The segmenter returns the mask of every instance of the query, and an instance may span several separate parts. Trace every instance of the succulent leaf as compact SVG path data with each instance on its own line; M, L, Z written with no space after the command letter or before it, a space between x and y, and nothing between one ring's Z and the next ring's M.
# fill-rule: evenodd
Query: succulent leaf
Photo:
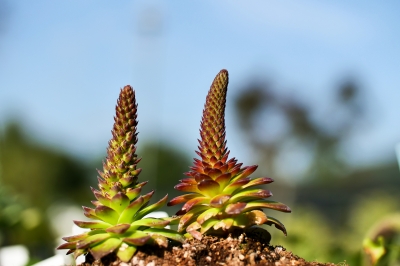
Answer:
M290 208L282 203L264 200L272 196L271 192L259 186L273 182L272 178L262 177L253 179L249 177L257 170L258 165L244 166L234 158L229 159L229 151L226 145L225 120L225 111L228 82L228 74L227 70L221 70L215 78L207 95L200 126L200 136L197 154L200 158L195 158L190 171L184 174L188 177L183 179L174 188L187 193L170 200L168 206L184 203L182 207L177 213L179 219L178 232L186 231L193 238L201 239L202 234L228 232L236 227L245 229L254 225L269 224L274 224L285 233L284 225L272 219L270 221L261 209L271 209L290 213Z
M95 210L95 212L96 216L100 218L102 220L110 224L116 224L118 220L119 216L119 214L113 209L109 207L105 206L97 206Z
M119 224L117 225L116 225L112 227L107 228L105 231L109 233L118 234L122 234L126 232L131 227L130 224Z
M113 225L110 224L105 222L99 221L73 221L77 226L81 228L98 229L104 229L109 227Z
M282 231L285 235L286 237L287 233L285 226L277 219L270 216L268 216L268 222L265 223L269 225L270 225L270 226L274 224L276 228Z
M137 247L135 247L140 245L130 245L126 243L122 243L120 247L118 248L117 253L117 257L118 257L124 262L129 262L129 261L133 256L137 250Z
M93 221L74 221L79 227L91 229L91 231L78 235L63 238L66 242L58 247L58 249L68 249L68 254L73 253L75 258L89 252L97 260L113 252L124 262L128 262L136 252L138 246L149 244L157 244L164 247L168 245L168 239L182 242L183 236L176 232L163 228L172 221L177 219L161 219L151 218L141 219L147 214L163 206L167 200L167 195L156 203L147 207L155 191L152 191L144 195L140 195L142 187L148 182L137 183L137 179L141 171L137 166L140 160L135 153L136 149L137 135L136 130L137 122L135 94L130 86L126 86L121 90L116 109L115 121L112 132L112 138L109 142L106 159L103 165L103 171L99 171L98 184L99 190L91 188L96 200L92 202L95 208L83 207L84 215Z
M166 204L168 195L167 195L162 198L162 199L155 203L147 207L140 210L135 217L136 219L140 219L144 217L146 215L162 207Z
M83 240L78 242L77 244L77 248L79 249L83 249L88 248L91 244L95 244L110 238L110 235L107 233L101 233L103 234L98 234L89 236Z
M142 196L140 196L127 207L121 214L119 218L118 223L132 223L135 215L139 209L140 209L143 204L144 201Z
M90 249L90 252L95 259L98 260L107 255L111 253L121 245L122 241L122 240L115 238L110 238L108 239L100 244L100 245L95 246Z
M169 223L169 221L162 220L154 218L144 218L146 219L141 219L134 222L131 225L133 228L141 226L155 227L160 227L162 228L168 225Z
M144 232L148 233L151 235L160 235L170 239L172 239L178 242L182 243L186 240L185 239L182 235L178 234L176 234L176 231L170 229L162 228L147 228L149 229L145 229Z
M111 200L111 208L112 208L120 214L130 203L129 197L122 193L122 192L118 192Z

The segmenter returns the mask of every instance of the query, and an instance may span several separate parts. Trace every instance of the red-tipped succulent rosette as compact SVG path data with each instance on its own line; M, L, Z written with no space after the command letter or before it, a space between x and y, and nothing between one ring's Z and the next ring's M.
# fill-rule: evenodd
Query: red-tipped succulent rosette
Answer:
M202 117L198 150L199 159L195 158L191 171L184 174L188 177L183 179L175 186L177 190L190 193L176 197L169 202L169 206L184 203L182 207L177 213L179 221L178 228L179 233L185 231L199 240L204 233L217 234L229 232L236 228L248 228L254 225L273 224L286 235L286 230L283 224L275 218L266 215L262 210L271 209L283 212L291 212L290 208L284 204L266 199L272 196L272 192L259 187L274 181L269 177L250 178L251 174L257 169L257 165L243 167L235 158L228 159L229 152L226 146L225 133L225 110L228 81L228 74L227 70L221 70L215 78L208 93Z
M58 247L58 249L69 249L67 254L74 253L75 258L83 254L90 252L95 259L99 259L113 252L124 262L128 262L136 252L138 246L142 246L146 244L156 244L167 247L169 238L183 243L184 239L178 232L164 228L170 221L153 218L143 218L148 214L162 207L167 201L167 195L156 203L148 205L154 191L141 196L141 189L147 182L138 183L137 178L142 169L137 169L137 165L140 160L135 153L136 149L137 137L136 129L137 125L137 106L133 89L129 86L125 86L120 93L116 108L115 122L112 132L113 137L109 142L106 160L103 164L103 171L99 171L99 190L91 188L96 200L92 202L95 208L83 207L84 213L91 221L73 221L78 227L89 229L87 233L63 238L66 242Z

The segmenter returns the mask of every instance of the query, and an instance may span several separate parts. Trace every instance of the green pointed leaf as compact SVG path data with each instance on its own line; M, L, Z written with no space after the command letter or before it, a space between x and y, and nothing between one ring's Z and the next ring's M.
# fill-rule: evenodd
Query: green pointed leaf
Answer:
M196 239L201 240L202 238L202 234L199 232L195 230L190 230L192 231L188 231L189 235L191 236ZM185 236L185 237L189 238L189 236L188 237L186 233Z
M127 223L129 224L133 222L134 221L134 217L137 212L141 207L143 203L143 198L144 197L140 196L129 205L121 214L119 218L118 223Z
M150 235L141 231L135 230L137 231L135 231L125 238L122 240L126 243L131 244L129 245L140 246L146 244L150 237Z
M79 240L81 240L87 237L88 236L88 232L84 233L78 235L75 235L67 237L63 237L62 239L68 242L73 242Z
M211 199L210 204L210 206L218 208L222 207L231 197L231 195L225 194L220 194Z
M242 213L247 204L243 202L239 202L235 203L232 203L227 205L225 209L225 213L232 215L236 215Z
M99 220L99 219L95 214L95 210L91 208L83 206L82 207L84 211L84 215L89 218L92 219Z
M279 202L273 201L261 200L257 200L259 201L255 201L247 203L247 205L244 209L243 212L247 212L251 210L266 208L275 210L283 212L291 212L290 208L284 204Z
M137 178L138 177L133 176L129 176L127 177L121 178L119 181L124 188L125 188L132 184Z
M277 219L270 216L268 216L268 222L267 220L266 224L271 225L273 225L274 224L277 229L281 230L284 234L286 236L287 236L287 232L285 226Z
M77 249L84 249L94 246L107 239L111 237L110 236L108 233L105 233L101 234L97 234L90 236L86 237L88 238L82 240L77 243Z
M258 210L254 210L247 213L246 213L249 218L250 222L251 223L257 225L261 225L265 223L269 220L263 211Z
M95 246L92 248L90 248L90 252L95 259L96 260L98 260L107 255L111 253L116 249L119 247L122 242L122 240L115 238L109 238L100 244Z
M94 195L98 201L102 204L106 206L110 206L110 199L104 196L101 192L96 190L93 188L91 188Z
M191 232L196 231L201 228L201 225L196 221L192 223L186 228L187 233L188 232Z
M250 179L248 178L245 178L234 181L234 182L229 184L225 189L223 189L222 193L225 194L233 194L234 192L250 182Z
M175 216L171 217L163 217L159 219L161 219L169 222L169 225L176 225L178 224L181 217L182 216Z
M201 225L200 233L204 234L206 232L218 222L220 220L213 218L211 218L207 220Z
M252 180L247 184L241 187L245 188L248 188L260 185L272 183L274 180L272 178L264 177L259 177L261 178L256 178Z
M126 195L129 199L131 201L137 197L140 193L141 191L141 187L136 187L138 188L128 188L126 191Z
M168 197L168 195L166 195L159 201L139 211L135 217L136 220L143 218L146 215L162 207L166 204Z
M203 195L205 195L209 197L213 197L219 193L220 187L218 183L216 181L212 180L202 180L197 186Z
M200 192L196 184L186 183L181 183L177 184L174 188L177 190L179 190L185 192L193 192L200 193Z
M182 210L187 211L189 211L192 207L196 205L200 205L208 202L209 200L209 198L205 197L198 197L191 199L184 204L182 208Z
M217 215L220 211L220 209L218 208L212 208L207 210L198 216L197 221L198 223L202 225L205 221Z
M142 182L136 185L135 187L140 188L141 188L147 184L148 182L149 181L145 181L143 182Z
M244 178L246 178L252 174L258 167L257 165L254 165L250 166L244 167L243 172L242 170L239 174L232 178L232 182L236 182L234 181Z
M181 203L186 202L189 200L199 196L198 194L194 193L190 194L186 194L178 196L174 198L167 203L167 206L173 206Z
M232 203L240 201L247 201L259 199L267 198L272 196L272 193L270 191L261 189L253 188L247 188L249 189L245 189L237 193L233 196L232 197L229 202L233 202Z
M127 243L122 243L118 250L117 249L117 254L116 254L119 259L124 262L129 262L135 253L136 253L137 247L131 245L125 244Z
M178 231L181 232L186 226L189 223L198 216L199 213L201 213L206 210L210 208L207 206L199 205L201 206L196 206L194 207L180 218L179 224L178 227Z
M196 184L196 186L198 182L199 183L204 180L213 180L210 176L203 174L197 173L194 178L194 180L197 182L187 182L191 184Z
M234 222L234 218L226 218L216 223L213 227L214 230L217 230L221 228L221 229L225 231L229 230L232 226Z
M117 225L106 229L105 231L109 233L119 234L123 234L124 233L131 227L130 224L119 224Z
M196 180L192 177L188 177L190 178L185 178L180 180L178 180L182 183L197 184Z
M130 244L130 245L137 246L142 246L148 243L151 236L149 235L147 235L140 238L124 238L123 241Z
M79 256L84 254L88 252L87 251L82 249L76 249L74 252L74 258L76 261L77 256L78 258Z
M78 227L82 228L99 229L105 229L113 225L110 224L102 221L87 221L89 222L83 221L73 221Z
M241 214L234 219L234 223L233 225L238 227L245 228L255 225L260 225L266 223L268 220L267 216L261 211L257 210Z
M185 240L185 239L182 235L178 233L174 230L169 229L165 228L149 228L143 231L144 232L148 233L151 235L156 234L161 235L167 238L183 243Z
M66 255L70 255L70 254L74 253L75 249L71 249L67 251Z
M163 227L167 226L170 222L165 220L163 220L156 218L145 218L136 221L131 224L132 228L135 229L139 227L140 226L159 227Z
M168 248L168 239L161 235L155 234L151 236L150 237L148 241L149 244L154 245L156 244L157 245L160 247Z
M113 225L117 224L118 218L119 218L119 214L116 211L109 207L105 206L97 206L95 210L95 213L97 217L106 222Z
M154 194L156 192L153 190L149 192L142 196L143 198L143 203L141 208L143 209L144 208L147 206L150 200Z
M214 180L218 183L219 183L219 184L221 188L225 188L226 186L229 182L231 178L231 174L230 173L226 173L221 175Z
M64 243L58 246L56 249L72 249L72 250L76 249L76 246L78 241L73 241L75 242L70 242Z
M127 196L121 192L119 192L111 199L110 206L110 207L120 214L130 203L128 196Z

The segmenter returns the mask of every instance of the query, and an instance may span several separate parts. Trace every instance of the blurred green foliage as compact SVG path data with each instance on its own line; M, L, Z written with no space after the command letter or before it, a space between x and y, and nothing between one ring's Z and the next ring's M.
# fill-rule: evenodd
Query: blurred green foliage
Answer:
M287 97L262 84L256 84L239 91L236 96L236 106L238 123L250 150L259 166L258 174L271 176L277 181L267 186L274 194L272 199L283 202L293 209L293 214L282 216L278 213L267 213L281 220L287 226L288 236L284 237L276 230L269 230L272 234L272 245L281 245L310 261L330 262L339 263L345 261L350 265L366 265L363 253L363 240L368 238L379 248L397 247L397 238L383 239L383 243L369 234L383 218L400 210L400 181L398 167L395 160L384 162L379 165L351 166L342 155L341 148L352 135L353 128L358 123L364 109L359 90L353 83L346 83L334 93L333 109L341 110L342 116L322 122L314 117L323 117L310 107L313 103L302 103L293 95ZM23 244L27 246L35 260L47 258L53 254L55 236L50 229L50 217L45 213L55 203L66 203L89 206L93 196L88 187L97 185L96 168L101 168L101 160L83 161L53 147L49 147L32 139L17 122L10 122L4 128L0 128L0 221L1 245ZM160 141L143 143L139 141L137 154L142 160L138 166L143 169L138 181L150 181L145 190L156 189L154 198L158 199L169 193L170 199L179 194L173 188L189 169L193 155L189 156L173 145ZM292 163L281 164L276 162L285 161L282 153L291 153L294 146L300 157L308 158L307 168L292 179L285 176L285 170L292 168ZM178 209L164 207L170 216ZM241 159L240 153L230 155ZM396 256L393 248L390 256ZM331 126L327 121L333 121Z
M0 141L0 182L9 189L8 195L3 193L0 201L9 202L14 199L14 204L8 203L8 207L2 209L2 213L12 208L17 211L15 206L20 206L18 211L19 217L13 225L6 226L1 222L1 229L3 237L2 245L24 244L28 247L31 255L41 258L51 256L53 252L53 244L55 237L50 230L49 219L46 214L46 209L54 203L65 201L77 204L89 200L87 181L87 165L65 153L35 142L27 136L17 122L10 122L1 130Z
M354 80L348 80L338 85L326 99L321 99L322 104L310 102L295 91L290 94L285 94L261 79L256 78L237 91L235 98L235 108L237 121L246 142L252 150L263 172L277 181L268 186L274 194L274 199L284 203L291 207L293 213L284 217L279 214L270 214L285 223L288 231L288 238L284 237L271 230L273 245L282 245L302 257L310 261L330 262L339 263L345 261L351 265L364 265L362 246L363 239L372 226L386 215L400 211L400 181L398 167L395 160L382 162L378 165L359 166L351 164L343 151L347 148L349 139L354 138L358 128L365 120L367 107L364 92Z
M168 194L168 199L171 199L181 194L176 190L173 187L177 184L179 179L185 178L183 173L189 171L189 167L191 164L190 157L176 147L171 146L166 143L158 142L149 142L143 144L145 145L138 144L138 156L143 160L139 163L138 167L143 169L139 177L139 181L149 181L149 184L143 189L154 189L155 191L154 199L157 200ZM159 211L165 211L172 216L178 211L180 206L169 207L165 206Z

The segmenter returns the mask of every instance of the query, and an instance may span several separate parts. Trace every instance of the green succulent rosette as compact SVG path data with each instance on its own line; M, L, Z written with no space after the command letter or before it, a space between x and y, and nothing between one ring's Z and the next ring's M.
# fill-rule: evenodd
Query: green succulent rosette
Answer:
M175 186L177 190L190 193L176 197L169 202L169 206L184 203L178 214L178 232L185 232L200 240L203 233L214 234L226 233L236 228L248 228L254 225L273 224L286 235L286 230L283 224L276 219L265 214L261 209L271 209L283 212L291 212L289 207L279 202L267 200L273 194L269 191L259 187L274 181L270 178L266 177L252 178L248 177L257 169L257 165L243 167L235 158L228 159L229 152L226 146L225 133L225 111L228 82L228 74L227 70L221 70L214 80L208 93L202 117L199 144L197 153L201 159L194 159L194 164L189 172L184 174L188 177L183 179Z
M95 208L83 207L84 213L92 221L73 221L76 225L82 228L89 229L86 233L63 238L66 242L58 247L58 249L69 249L68 254L73 253L75 257L90 252L96 260L114 252L121 261L128 262L135 253L138 247L148 244L155 244L166 247L168 243L168 239L183 242L184 238L175 231L165 228L170 222L166 220L154 218L143 218L148 214L164 206L167 201L167 195L156 203L151 205L149 203L154 191L141 196L141 189L147 182L137 183L138 177L142 169L136 167L140 160L136 154L137 135L136 131L137 123L137 106L133 89L129 86L125 86L120 93L116 108L115 121L112 132L112 138L109 142L106 160L103 164L103 171L99 171L98 183L99 189L91 188L96 200L92 202Z

